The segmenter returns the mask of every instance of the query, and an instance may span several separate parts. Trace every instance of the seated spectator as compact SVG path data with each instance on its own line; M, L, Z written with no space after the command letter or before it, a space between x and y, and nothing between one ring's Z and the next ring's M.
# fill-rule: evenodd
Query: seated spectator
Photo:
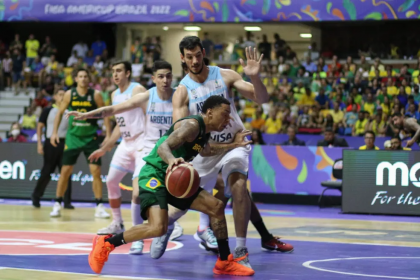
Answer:
M263 145L267 144L263 140L261 131L257 129L253 129L252 131L251 140L254 142L251 144L256 145Z
M358 115L358 119L355 123L353 127L352 135L355 136L363 136L365 132L366 124L367 126L368 121L365 117L365 113L364 111L360 111Z
M305 142L300 140L296 137L296 130L295 126L292 125L287 128L287 133L289 137L289 139L281 144L281 145L288 146L305 146Z
M48 101L50 101L53 94L54 94L55 86L54 82L52 81L52 77L51 75L47 75L45 80L41 86L41 89L42 93L47 100Z
M407 111L405 115L406 116L414 118L418 121L420 120L420 114L417 110L416 112L415 104L413 102L411 105L410 103Z
M323 128L324 126L325 119L324 118L321 114L319 109L315 104L313 107L312 105L311 121L313 125L314 128Z
M300 128L304 127L306 128L313 127L313 125L311 121L311 117L309 113L309 106L304 106L303 108L303 112L302 114L298 116L297 122L297 126Z
M21 134L21 128L19 124L19 123L16 122L11 125L11 128L9 132L10 138L9 136L8 142L23 143L27 142L27 140L25 136Z
M321 110L328 109L329 109L329 100L328 96L325 95L325 91L322 87L321 89L320 87L318 96L315 97L315 100L319 106Z
M259 108L256 113L256 114L255 118L251 121L251 124L252 128L260 130L264 125L265 123L264 114L262 108Z
M316 97L314 93L312 93L310 89L306 87L305 90L305 94L302 94L301 98L300 99L297 103L297 105L304 106L311 106L316 104L315 97Z
M415 102L419 103L420 101L420 92L419 87L416 83L413 87L412 92L413 93L409 96L413 96L413 97L415 101Z
M410 104L414 104L415 108L415 110L418 110L418 102L415 101L413 96L411 95L409 95L408 98L408 102L405 108L406 111L408 111L409 107Z
M334 131L335 131L344 125L342 124L344 117L344 112L340 110L340 106L338 102L335 102L334 105L334 109L332 110L330 110L329 114L332 116L334 125Z
M143 70L143 65L144 64L140 63L140 59L137 57L136 57L133 64L132 65L132 77L134 80L135 81L139 81ZM188 68L187 69L188 71Z
M325 121L323 127L324 132L326 130L331 130L335 132L336 132L336 127L334 123L333 116L332 118L331 114L327 114L325 118Z
M262 132L264 132L268 134L276 134L281 132L282 124L282 123L280 118L277 118L277 109L275 108L271 108L269 113L269 117L265 120L265 123L263 127L262 128Z
M292 60L292 64L290 65L289 72L289 76L292 77L296 77L299 69L302 67L300 63L299 62L299 61L295 55Z
M306 61L302 63L302 66L305 68L306 72L313 73L317 71L317 67L315 63L312 61L310 56L307 56L306 59Z
M356 107L356 111L357 113L360 109L360 105L354 102L354 100L351 96L347 98L347 104L346 111L348 112L352 112L354 110L354 106L353 105L357 106Z
M67 63L67 67L73 67L77 64L78 60L77 51L75 51L77 50L73 51L72 55L68 58Z
M42 90L38 90L37 93L36 97L33 101L31 105L32 110L38 117L41 113L43 108L47 107L49 104L49 103L44 97Z
M373 131L366 131L365 136L364 134L364 139L365 145L364 145L360 147L359 146L359 150L381 150L376 146L375 145L375 135Z
M348 144L345 139L337 137L335 137L335 135L332 129L326 129L324 133L324 140L322 140L318 141L317 146L330 147L349 147Z
M96 59L93 55L93 51L91 50L89 50L86 56L87 57L84 57L83 61L89 66L93 66L93 65L96 60L94 59ZM99 56L100 59L101 57L100 55L96 55Z
M411 149L412 148L402 147L401 143L401 139L397 136L394 137L392 137L391 142L391 150L401 150L410 151Z
M383 116L382 114L377 113L375 116L374 120L367 124L367 131L371 131L376 135L381 136L385 136L387 126ZM387 119L387 116L384 117Z
M373 95L370 93L368 94L367 95L367 100L364 102L363 103L362 110L366 112L369 112L370 115L373 115L375 111L376 105L373 99Z
M21 118L19 121L19 123L23 128L24 129L32 129L30 130L36 129L37 118L36 115L34 115L31 107L27 107L26 112Z
M96 56L95 61L94 61L92 66L93 66L98 73L99 77L100 76L102 75L102 71L104 66L104 64L101 60L101 57L100 56Z
M380 106L382 110L385 115L390 115L390 114L392 110L392 108L390 100L388 96L384 96L383 102L380 105Z

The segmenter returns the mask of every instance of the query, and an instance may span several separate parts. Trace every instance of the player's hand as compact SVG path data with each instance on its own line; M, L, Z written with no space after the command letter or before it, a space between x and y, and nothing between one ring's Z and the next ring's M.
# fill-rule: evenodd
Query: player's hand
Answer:
M182 158L173 158L168 161L168 167L166 171L167 173L172 170L172 168L178 165L178 164L185 163L184 159Z
M74 119L77 120L83 120L87 119L87 117L85 113L83 113L76 111L72 111L68 112L65 116L66 120L67 119L71 116L74 116Z
M246 47L245 50L247 62L246 63L242 60L244 59L239 59L239 61L243 68L244 73L249 77L256 76L259 74L261 63L263 57L262 53L258 59L257 49L255 48L250 47Z
M407 141L406 146L406 147L410 147L416 142L412 139L411 139Z
M50 142L53 147L57 147L57 145L60 141L58 135L56 134L52 134L51 139L50 137Z
M100 158L104 155L105 155L106 151L102 149L98 149L92 153L88 158L88 159L91 163L93 162L97 162L99 159Z
M234 142L237 146L238 147L243 147L252 143L252 140L247 140L249 139L244 137L249 136L253 133L251 131L247 130L243 130L238 132L237 132L234 137L233 144Z
M43 147L42 143L38 143L37 147L37 151L39 155L43 155L44 154Z

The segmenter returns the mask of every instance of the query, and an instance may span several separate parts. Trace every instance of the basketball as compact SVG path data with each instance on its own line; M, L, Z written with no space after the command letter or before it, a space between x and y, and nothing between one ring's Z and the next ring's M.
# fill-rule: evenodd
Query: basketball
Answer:
M198 173L191 165L183 163L176 166L170 171L166 175L166 181L165 179L167 189L172 196L179 198L187 198L191 196L196 192L199 187L200 179Z

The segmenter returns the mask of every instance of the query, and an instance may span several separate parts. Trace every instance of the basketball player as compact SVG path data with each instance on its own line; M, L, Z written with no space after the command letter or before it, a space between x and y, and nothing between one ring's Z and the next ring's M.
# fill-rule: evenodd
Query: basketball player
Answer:
M150 221L146 224L138 225L120 234L105 236L96 236L93 241L93 247L89 257L89 264L94 272L100 273L111 252L118 246L138 240L164 235L167 231L168 221L168 203L180 209L193 209L206 213L212 217L212 225L218 240L220 255L213 270L214 274L225 274L242 276L253 275L254 271L235 260L230 253L228 241L227 226L222 202L200 188L190 197L181 199L170 195L164 184L167 171L171 171L173 167L186 161L190 161L199 153L206 156L222 153L233 148L247 145L251 143L243 138L251 133L247 131L241 131L234 136L234 140L228 144L207 144L211 131L222 131L230 122L230 101L220 96L212 96L205 101L202 110L204 114L186 117L173 124L169 130L159 140L154 148L148 156L144 158L146 164L142 169L139 176L139 181L142 217Z
M392 119L393 123L397 128L402 129L406 132L410 134L412 137L411 139L407 141L406 147L411 147L415 142L419 143L420 141L420 126L415 118L408 118L404 116L400 113L395 113L392 115Z
M96 160L105 154L107 150L112 149L120 134L125 136L115 152L111 164L107 180L108 194L114 220L109 227L97 231L99 235L116 234L123 232L124 228L120 209L121 201L121 193L119 184L127 172L133 173L132 220L134 226L141 223L138 181L138 175L145 163L142 159L149 154L158 140L172 126L172 97L174 90L170 87L172 82L172 67L167 61L156 61L153 65L153 74L152 79L156 86L147 91L137 83L130 83L131 64L125 61L113 64L113 78L119 89L112 94L113 105L101 108L87 113L74 112L68 113L78 119L88 119L104 115L108 117L115 115L119 127L116 127L109 141L91 155L90 159ZM133 242L129 254L141 254L144 246L143 240ZM168 230L172 233L170 240L175 239L181 236L183 230L178 224ZM144 112L146 112L146 123L144 128ZM118 133L114 138L116 129Z
M221 95L228 99L233 100L231 89L234 88L246 98L254 101L259 104L267 102L269 97L266 89L259 77L260 64L262 57L258 58L255 48L246 48L247 66L241 58L240 62L244 69L244 73L251 78L251 83L245 82L239 74L234 71L212 66L205 66L203 59L205 53L199 38L195 36L187 36L180 43L181 60L186 63L189 70L174 94L173 101L174 111L173 116L175 121L191 114L196 114L200 112L204 100L210 96ZM262 248L273 251L288 252L293 250L292 246L283 242L269 234L256 207L252 202L246 187L250 146L235 149L220 155L204 158L198 155L193 162L194 167L198 172L201 179L200 184L206 191L211 192L216 184L218 173L221 171L225 187L225 197L232 197L233 203L233 212L236 234L236 241L235 258L243 258L242 263L250 267L246 245L246 237L248 224L252 211L257 212L252 215L254 224L262 238ZM231 107L233 121L222 133L216 132L212 133L210 143L231 143L236 132L244 129L243 123L237 113L233 101ZM202 242L209 248L215 248L213 233L208 227L209 223L208 217L200 213L200 225L194 237ZM167 244L161 244L154 240L151 246L151 252L165 249ZM176 220L183 215L171 207L170 215L171 219ZM159 255L159 252L154 252L153 255Z
M98 129L97 120L84 121L82 120L78 121L70 117L68 121L68 128L65 141L65 145L60 176L57 186L56 197L56 201L50 214L51 217L59 217L61 214L61 204L63 200L63 196L67 188L67 182L71 175L79 154L83 152L86 158L94 151L99 148L100 143L97 134ZM64 113L67 108L70 111L88 112L105 105L99 91L96 91L88 87L90 81L89 72L85 69L79 69L76 74L75 80L77 83L77 87L67 91L56 115L54 122L53 132L50 141L55 148L60 142L60 138L58 134L58 129ZM102 183L101 176L100 161L93 163L89 162L90 171L93 177L93 181L92 186L96 203L95 218L108 218L111 216L106 212L102 202ZM110 123L108 118L105 118L106 134L108 139L110 132Z

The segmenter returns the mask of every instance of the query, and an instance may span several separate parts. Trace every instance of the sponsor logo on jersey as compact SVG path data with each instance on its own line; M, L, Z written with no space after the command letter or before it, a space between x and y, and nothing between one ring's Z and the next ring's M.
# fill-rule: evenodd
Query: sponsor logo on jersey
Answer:
M155 104L153 101L150 106L150 112L154 112L155 110Z
M196 89L193 89L191 92L193 98L196 99L197 99L198 95L197 97Z
M87 98L88 101L90 102L92 100L90 94Z
M216 134L211 136L211 139L216 142L225 142L233 138L232 134L230 133L222 133L220 134Z

